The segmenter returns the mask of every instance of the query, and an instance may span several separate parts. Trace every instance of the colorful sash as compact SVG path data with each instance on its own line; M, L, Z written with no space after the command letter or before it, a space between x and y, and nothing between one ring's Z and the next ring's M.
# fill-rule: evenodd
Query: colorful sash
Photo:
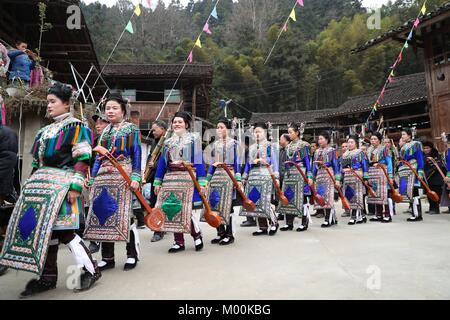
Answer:
M86 221L86 225L84 235L85 240L110 242L115 241L129 241L130 219L132 211L132 193L127 183L115 167L111 165L109 161L104 160L91 188L89 212ZM127 161L123 165L125 170L129 175L131 172L131 164Z
M271 204L271 200L273 185L271 177L267 168L263 167L255 167L250 170L250 172L247 183L245 187L245 192L250 200L251 200L255 203L256 207L255 211L251 212L246 210L243 208L239 216L246 216L266 218L271 219L271 213L272 209Z
M193 201L194 187L192 180L187 171L172 171L165 174L161 189L160 189L157 200L156 207L161 209L165 215L166 218L161 231L179 233L190 233L191 229L192 201Z
M277 213L282 214L286 214L293 215L301 217L303 214L304 187L305 185L303 178L295 166L291 166L286 172L283 181L282 190L284 194L289 201L289 205L285 205L280 201L277 209ZM305 170L302 168L303 172Z
M15 269L31 272L41 275L47 255L49 243L53 229L74 229L79 221L79 210L82 211L82 207L78 207L82 199L75 205L67 205L66 198L72 179L73 171L47 167L42 167L35 172L26 182L11 216L2 252L0 256L0 265Z
M218 212L222 219L226 224L229 224L230 218L230 214L232 210L232 204L234 187L233 183L226 172L223 168L216 168L215 172L209 184L207 198L212 210ZM205 221L204 218L204 210L202 210L201 217L201 221ZM233 170L230 171L234 174Z
M372 188L376 194L376 197L371 197L369 192L367 199L367 203L381 205L388 205L388 187L387 189L388 182L385 175L381 169L374 167L369 167L369 184Z

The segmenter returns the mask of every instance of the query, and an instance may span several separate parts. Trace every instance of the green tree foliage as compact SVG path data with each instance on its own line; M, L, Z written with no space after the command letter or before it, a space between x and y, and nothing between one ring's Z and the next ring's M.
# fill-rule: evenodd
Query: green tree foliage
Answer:
M370 14L362 7L361 0L305 0L305 6L297 9L297 22L289 21L288 32L283 32L268 62L263 64L273 45L293 4L293 0L221 0L218 8L219 20L211 18L209 22L212 36L202 36L203 47L194 49L194 62L212 64L215 71L212 92L213 107L210 115L212 119L219 117L222 111L217 106L219 99L234 100L229 109L230 115L249 117L251 112L277 112L331 108L337 107L349 97L380 90L401 48L402 43L390 42L379 45L357 54L351 54L350 51L376 36L417 16L423 0L393 0L381 8L381 30L371 30L366 26ZM176 0L167 5L160 0L154 12L144 7L141 17L133 17L135 35L125 34L112 58L112 63L177 63L184 62L205 22L213 8L215 1L207 0L191 0L185 8ZM128 0L119 0L116 5L109 7L95 3L82 7L89 28L100 60L105 61L123 29L133 12L132 2ZM397 70L397 75L423 71L422 53L411 46L404 54L404 59ZM429 11L448 1L446 0L429 0L427 7Z

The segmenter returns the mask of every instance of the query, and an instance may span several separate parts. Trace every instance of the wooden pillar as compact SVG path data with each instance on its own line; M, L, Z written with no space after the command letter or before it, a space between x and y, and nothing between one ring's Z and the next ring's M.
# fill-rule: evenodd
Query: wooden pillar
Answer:
M197 112L197 104L196 106L197 98L196 100L197 96L197 87L195 84L193 89L192 104L192 115L194 116L198 115L196 114Z

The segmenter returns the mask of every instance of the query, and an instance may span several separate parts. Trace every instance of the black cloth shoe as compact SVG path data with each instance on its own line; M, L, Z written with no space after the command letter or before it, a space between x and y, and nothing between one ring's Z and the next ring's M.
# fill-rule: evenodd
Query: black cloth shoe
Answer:
M352 219L350 219L348 223L348 225L355 225L356 224L356 220Z
M263 230L259 229L259 230L252 233L253 236L267 235L268 233L268 231L267 230Z
M384 217L381 221L383 223L388 223L392 222L392 218L390 217L386 218L388 217Z
M114 260L110 260L106 261L107 260L102 260L98 265L98 267L100 271L104 271L106 270L115 268L115 262Z
M421 221L424 219L421 217L417 217L413 216L407 219L408 222L414 222Z
M91 254L97 253L100 249L100 243L98 242L91 241L89 245L89 250Z
M201 251L203 249L204 245L202 238L200 238L201 242L202 243L196 244L195 245L195 250L197 251Z
M128 258L126 263L125 264L123 269L124 271L128 271L134 269L137 265L138 259L136 258ZM130 260L133 259L134 259L134 262Z
M242 222L240 226L243 227L253 227L257 225L256 222L257 221L246 221Z
M226 237L222 239L221 239L219 243L219 245L223 246L232 244L233 242L234 244L234 237Z
M326 216L322 213L317 213L315 216L315 218L323 218Z
M0 276L4 275L8 270L8 268L4 266L0 266Z
M374 218L370 218L370 221L375 222L381 222L382 221L382 217L376 217Z
M331 227L332 223L331 225L329 222L325 222L322 224L321 225L322 228L327 228Z
M80 288L73 290L76 292L80 292L89 290L94 284L97 280L101 278L101 273L98 268L98 270L93 275L88 272L85 272L80 278Z
M357 221L356 223L358 224L367 223L367 219L368 218L364 217L362 219Z
M277 220L279 221L283 221L284 219L284 215L282 214L278 214Z
M298 232L302 232L307 231L308 227L308 225L304 226L305 225L301 225L295 230Z
M217 237L212 240L211 239L211 244L219 244L220 242L224 237L220 236L217 236Z
M180 251L184 251L185 250L185 246L183 245L174 244L168 251L170 253L176 253Z
M425 213L433 215L434 214L440 214L440 212L436 210L432 210L428 211Z
M164 232L155 232L152 237L151 242L157 242L163 239L164 237Z
M276 234L278 230L279 226L277 223L275 226L271 226L269 230L269 236L272 236Z
M35 294L40 293L51 290L56 288L56 281L52 282L50 282L44 281L40 279L31 279L27 284L25 289L20 295L21 298L29 297Z
M282 227L281 226L280 231L289 231L293 230L293 225L286 225Z

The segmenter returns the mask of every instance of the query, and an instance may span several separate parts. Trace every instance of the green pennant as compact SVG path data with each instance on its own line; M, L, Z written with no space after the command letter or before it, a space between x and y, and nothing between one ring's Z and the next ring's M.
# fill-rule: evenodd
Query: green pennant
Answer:
M134 33L133 26L131 22L132 21L129 21L126 27L126 29L129 33L133 34Z

